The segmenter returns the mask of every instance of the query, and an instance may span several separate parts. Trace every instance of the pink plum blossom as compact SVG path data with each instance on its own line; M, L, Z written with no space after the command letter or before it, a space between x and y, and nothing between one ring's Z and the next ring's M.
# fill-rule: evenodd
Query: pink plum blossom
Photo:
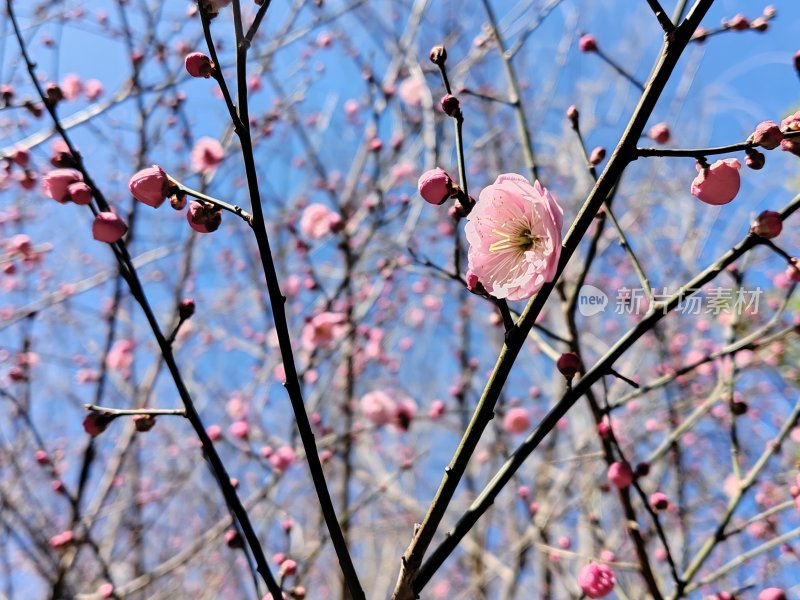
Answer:
M436 169L429 170L422 174L418 181L418 191L425 201L434 205L441 205L448 199L453 188L453 183L451 178L448 173L439 167L434 168Z
M282 446L275 451L269 458L269 462L274 469L281 471L285 471L293 464L296 459L296 454L290 446Z
M104 91L104 87L101 81L94 79L90 79L85 82L84 89L87 99L91 102L96 100L102 95Z
M614 573L608 566L594 563L590 563L582 569L577 578L578 584L583 592L586 596L593 599L605 597L613 590L616 582Z
M425 80L420 76L413 75L403 80L398 87L398 94L402 101L406 104L413 107L417 107L421 106L423 98L427 90Z
M305 208L300 219L300 229L304 236L311 239L321 239L340 225L342 220L340 216L325 205L320 203L312 203Z
M516 434L522 433L528 430L531 424L530 418L527 410L521 407L513 407L507 411L503 419L503 428L507 433Z
M214 72L214 63L206 54L199 52L194 52L187 55L184 60L184 66L189 75L196 78L209 78Z
M633 481L633 472L629 463L625 462L614 462L609 466L607 475L609 480L617 487L621 489L630 486Z
M83 91L83 84L79 76L73 73L65 75L59 86L60 87L64 97L66 100L71 101L77 99Z
M754 132L748 139L753 143L767 150L776 149L784 138L783 134L778 126L774 121L768 120L758 124Z
M360 408L363 415L377 426L381 426L390 423L395 419L397 408L396 404L386 392L376 390L365 394L360 401Z
M720 205L727 204L735 198L740 188L740 177L739 172L741 165L737 159L716 160L710 167L703 167L698 161L697 166L699 173L692 182L691 193L703 202L713 205Z
M164 170L159 165L155 165L141 170L136 173L130 178L128 186L131 193L137 200L152 207L157 208L163 203L167 196L167 190L169 186L169 180Z
M217 139L209 137L201 137L195 144L191 152L191 164L193 169L203 174L207 175L213 173L222 162L224 157L224 150L221 144Z
M482 190L478 201L469 216L465 230L469 245L469 269L492 296L512 300L522 300L531 297L547 282L555 278L561 249L563 211L553 196L537 181L532 186L524 177L514 174L499 175L494 184Z
M304 326L301 336L302 347L309 351L319 348L328 348L332 347L334 343L343 337L346 332L346 316L344 313L324 312L315 316Z
M597 40L594 35L588 34L584 34L579 40L579 49L583 52L594 52L598 50Z
M221 223L221 211L209 203L192 201L187 212L187 221L192 229L200 233L209 233L217 230Z
M786 593L782 589L775 587L770 587L762 590L759 594L757 600L786 600L787 598Z
M665 144L669 142L671 137L670 129L666 123L661 122L650 128L647 135L657 143L660 144Z
M114 243L120 240L127 232L128 228L123 219L115 213L109 212L99 212L95 217L92 227L92 234L95 240L110 243Z
M74 169L64 168L50 171L43 176L43 188L46 195L60 203L65 203L70 199L68 188L70 184L83 181L83 177L81 173Z

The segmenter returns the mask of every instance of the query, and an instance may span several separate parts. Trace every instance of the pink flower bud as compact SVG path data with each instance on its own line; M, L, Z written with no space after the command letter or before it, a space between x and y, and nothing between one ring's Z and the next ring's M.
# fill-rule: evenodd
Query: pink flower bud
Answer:
M762 590L759 594L757 600L787 600L787 597L785 593L782 589L775 587L770 587Z
M109 212L100 212L95 217L92 227L92 234L95 240L110 243L114 243L120 240L127 232L128 228L123 219L115 213Z
M614 462L609 466L607 474L609 480L618 488L622 489L630 486L633 481L633 472L628 462Z
M757 31L762 33L767 31L769 26L767 18L763 17L758 17L750 23L750 29Z
M90 411L83 420L83 427L86 432L93 437L98 435L105 431L112 419L109 415L95 411Z
M612 429L610 424L605 420L598 423L596 428L598 435L602 438L607 438L611 433Z
M230 548L237 549L243 547L242 539L238 531L234 529L230 529L225 532L224 537L226 545Z
M84 91L88 100L92 102L96 100L102 95L104 91L104 87L101 81L95 79L91 79L85 82Z
M729 22L722 22L725 27L739 31L747 30L750 26L750 22L743 14L739 13L732 18Z
M568 119L574 123L578 121L580 114L578 108L574 105L570 105L566 111L566 115Z
M577 581L581 589L586 596L593 599L605 597L612 591L615 585L615 574L608 566L594 563L590 563L583 568L578 576Z
M140 414L138 415L134 415L132 419L137 432L146 432L151 430L155 426L156 422L156 418L154 415L146 414Z
M217 230L221 223L221 210L208 203L204 203L192 201L187 212L187 219L191 228L196 231L202 233L209 233Z
M594 35L588 34L584 34L579 40L579 47L582 52L594 52L598 50L597 40Z
M194 300L190 298L184 298L180 303L178 307L179 318L182 320L188 319L194 314L196 307Z
M114 588L113 584L109 583L103 583L98 589L98 593L101 598L105 599L112 598L114 593Z
M777 237L782 232L782 221L779 213L768 210L761 212L751 226L750 232L756 235L769 239Z
M46 195L60 203L66 203L69 199L69 195L68 186L74 183L83 181L83 177L81 173L74 169L63 168L65 169L57 169L50 171L43 176L43 187Z
M768 120L758 124L753 134L749 137L749 141L767 150L771 150L779 146L784 137L779 127L774 121Z
M514 407L509 409L503 420L503 428L507 433L514 434L522 433L528 430L531 424L527 410L520 407Z
M653 509L659 511L667 509L669 505L668 497L662 492L654 492L649 498L649 502Z
M655 125L648 130L648 137L649 137L659 144L665 144L669 142L671 138L671 133L667 124L662 122Z
M435 205L441 205L449 198L453 185L452 178L442 169L438 167L425 172L418 180L418 189L421 196L429 203Z
M456 118L460 111L460 103L457 97L450 94L446 94L446 95L442 97L440 104L443 111L446 114L451 117Z
M232 423L230 427L230 431L233 436L240 439L245 440L249 437L249 426L247 422L243 420L237 420Z
M742 165L735 159L716 160L710 167L703 167L698 161L697 166L699 173L692 182L691 193L700 200L712 205L720 205L727 204L735 198L740 188L740 178L739 171Z
M593 165L597 165L603 161L606 155L606 149L598 146L592 150L590 155L589 162Z
M561 355L557 361L556 367L562 375L569 380L570 380L579 372L581 365L579 357L573 352L569 352Z
M749 168L753 170L758 170L762 169L765 165L765 155L762 153L754 149L746 149L745 165Z
M129 181L129 189L132 195L139 201L152 207L157 208L162 204L168 195L169 179L164 170L158 164L153 166L139 171L132 176Z
M92 198L92 192L90 187L84 182L77 182L69 185L68 188L68 193L69 197L75 204L82 205L90 205Z
M429 57L432 63L439 65L444 64L447 59L447 53L445 47L442 45L437 45L432 47L429 53Z
M279 572L282 577L292 575L296 573L297 569L297 562L291 559L286 559L281 563Z
M185 67L190 76L197 78L208 78L214 73L215 67L214 62L206 55L200 52L194 52L186 55L184 62Z
M51 462L48 453L43 450L37 450L34 456L37 463L42 466L47 465Z

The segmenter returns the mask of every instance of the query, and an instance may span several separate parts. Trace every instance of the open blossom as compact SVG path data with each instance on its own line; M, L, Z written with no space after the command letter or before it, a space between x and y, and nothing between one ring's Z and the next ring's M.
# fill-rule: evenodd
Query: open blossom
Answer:
M303 347L307 350L313 350L319 348L329 348L346 333L346 316L344 313L324 312L315 316L304 326L301 336L301 340Z
M217 139L209 137L201 137L195 144L191 152L191 164L193 169L204 174L209 174L215 171L224 159L224 150L221 144Z
M546 283L555 277L561 250L563 211L553 196L537 181L532 185L524 177L513 174L504 174L481 192L479 199L469 216L465 231L469 245L469 269L493 297L520 300L531 297Z
M608 566L594 563L590 563L583 568L578 576L578 584L583 592L586 596L593 599L605 597L613 590L616 581L614 573Z
M367 393L360 399L360 408L363 415L369 420L378 426L389 424L396 418L397 408L396 404L388 394L379 390Z
M716 160L710 167L703 167L698 161L697 166L699 173L692 182L691 193L700 200L712 205L720 205L727 204L735 198L740 188L740 177L739 172L741 165L737 159Z
M300 220L300 228L303 235L311 239L320 239L325 236L340 225L342 220L340 216L325 205L320 203L313 203L305 208Z

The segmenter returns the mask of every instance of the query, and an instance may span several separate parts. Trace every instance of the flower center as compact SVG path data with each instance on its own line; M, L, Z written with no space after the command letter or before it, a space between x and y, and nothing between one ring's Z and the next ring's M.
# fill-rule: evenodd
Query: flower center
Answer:
M515 251L522 253L529 251L536 252L544 248L545 242L545 237L533 234L530 229L524 228L513 232L507 232L496 229L492 232L501 238L490 245L489 251L494 253L497 252Z

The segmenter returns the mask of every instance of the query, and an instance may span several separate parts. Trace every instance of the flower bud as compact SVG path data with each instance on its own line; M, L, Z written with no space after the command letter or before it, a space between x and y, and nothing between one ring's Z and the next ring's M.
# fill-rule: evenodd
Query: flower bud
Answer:
M208 56L200 52L194 52L186 55L184 62L185 67L190 76L197 78L208 78L214 74L215 70L215 64Z
M442 205L450 196L453 189L453 183L449 174L442 169L438 167L422 174L418 181L418 191L425 201L434 205Z
M603 161L606 155L606 149L598 146L592 150L590 156L589 161L591 165L597 165Z
M460 103L457 97L450 94L446 94L441 100L441 107L444 112L450 117L457 118L460 112Z
M592 52L596 52L598 49L597 39L593 35L589 34L584 34L579 40L579 48L583 53Z
M111 212L99 212L95 217L92 227L92 234L95 240L108 243L114 243L119 241L127 232L128 228L123 219L115 213Z
M182 321L188 319L194 314L196 307L194 300L190 298L185 298L179 303L178 310L179 317Z
M750 23L750 29L757 31L762 33L767 31L769 26L768 23L768 19L764 17L759 17L755 19Z
M112 416L107 414L96 411L90 411L83 420L83 428L88 434L94 437L105 431L113 418Z
M669 505L668 497L662 492L656 492L651 494L649 498L649 502L651 506L654 510L661 511L667 509Z
M178 211L183 210L186 206L187 202L186 195L183 193L179 192L174 194L170 197L170 204L173 209Z
M163 203L168 194L168 189L170 185L168 176L162 168L156 164L151 167L146 168L139 171L132 176L129 181L129 190L134 197L139 201L152 207L157 208Z
M755 221L752 223L750 231L754 234L767 239L772 239L780 235L782 228L782 220L779 213L770 210L766 210L759 214Z
M429 55L429 57L432 63L438 65L442 65L446 62L447 58L447 51L443 45L436 45L431 48Z
M81 205L90 205L92 198L92 192L90 187L85 183L81 181L70 184L67 189L69 198L76 204Z
M655 125L648 130L648 137L649 137L659 144L665 144L669 142L671 137L671 133L667 124L662 122Z
M221 210L209 203L192 201L187 212L187 219L191 228L196 231L202 233L209 233L217 230L221 223Z
M238 549L243 547L243 542L239 532L234 529L230 529L225 532L224 536L226 544L229 548Z
M749 136L748 141L767 150L772 150L779 146L784 137L779 127L774 121L768 120L758 124L754 132Z
M746 150L745 165L752 170L759 170L763 168L765 164L765 155L757 150L753 149Z
M733 17L730 21L723 21L723 26L727 28L739 31L744 31L750 28L750 22L743 14L739 13Z
M155 426L156 422L156 418L154 415L146 414L139 414L133 416L133 421L135 428L137 432L146 432L151 430Z
M578 108L574 105L570 105L566 111L566 117L575 125L578 123L580 114Z
M781 588L771 587L762 590L759 594L757 600L787 600L786 593Z
M557 368L559 371L566 379L571 380L580 370L581 366L579 357L573 352L569 352L561 355L557 361Z
M607 474L609 479L617 488L621 489L629 487L633 481L633 473L629 463L625 462L614 462L609 466Z
M59 85L53 82L51 82L46 85L45 91L47 102L52 106L54 106L64 99L64 95L62 90Z
M43 178L43 187L46 195L60 203L66 203L69 199L69 187L71 184L84 181L81 173L74 169L55 169L45 174Z
M699 173L692 182L691 193L700 200L712 205L722 205L731 202L738 193L740 186L740 177L739 172L741 165L737 159L726 159L717 161L709 166L698 161L697 166Z

